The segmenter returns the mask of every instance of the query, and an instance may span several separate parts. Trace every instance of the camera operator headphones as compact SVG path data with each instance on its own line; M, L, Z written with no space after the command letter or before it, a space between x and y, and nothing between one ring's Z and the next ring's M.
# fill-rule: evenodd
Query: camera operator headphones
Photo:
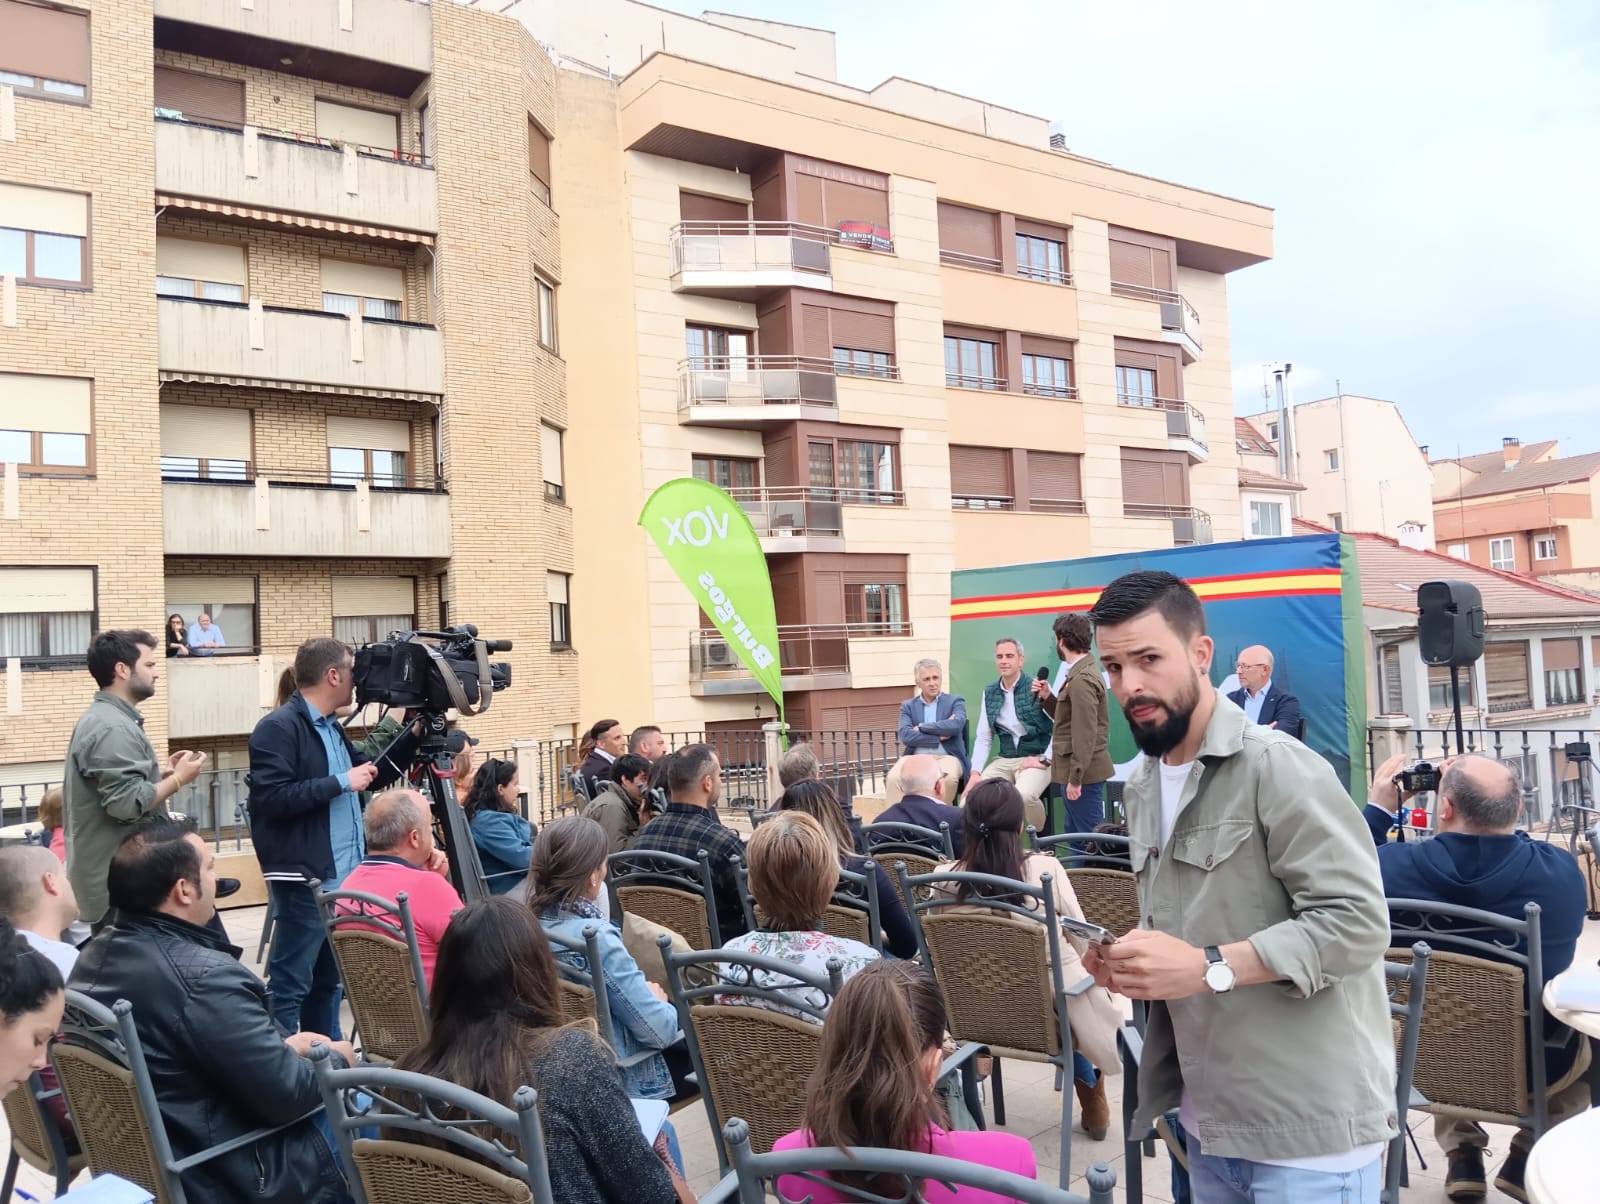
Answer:
M438 648L417 636L413 636L409 642L422 646L440 673L452 705L462 716L472 716L488 709L491 701L493 685L485 640L473 639L478 671L479 695L475 705L467 700L465 689L449 661Z

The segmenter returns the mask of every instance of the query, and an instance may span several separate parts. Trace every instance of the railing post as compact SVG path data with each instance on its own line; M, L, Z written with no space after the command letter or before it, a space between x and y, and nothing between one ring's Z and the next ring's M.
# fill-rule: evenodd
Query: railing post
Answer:
M539 741L529 738L516 738L511 741L512 757L517 766L520 781L532 783L537 782L536 788L542 799L543 777L540 766L539 749ZM532 792L524 790L524 818L530 818Z
M775 801L781 792L778 776L778 766L784 750L785 738L790 726L781 721L773 721L763 724L762 730L764 741L764 764L768 806Z

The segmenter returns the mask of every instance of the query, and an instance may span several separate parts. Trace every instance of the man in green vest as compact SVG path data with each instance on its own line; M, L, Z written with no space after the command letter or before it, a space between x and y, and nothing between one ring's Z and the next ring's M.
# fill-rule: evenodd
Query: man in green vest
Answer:
M995 641L995 662L1000 678L984 688L971 760L972 770L968 784L969 789L981 779L1002 778L1013 783L1024 797L1026 823L1042 831L1045 825L1045 810L1041 798L1051 783L1051 770L1039 757L1048 751L1054 726L1052 717L1041 708L1030 688L1023 688L1023 644L1009 637ZM989 760L992 745L996 755Z

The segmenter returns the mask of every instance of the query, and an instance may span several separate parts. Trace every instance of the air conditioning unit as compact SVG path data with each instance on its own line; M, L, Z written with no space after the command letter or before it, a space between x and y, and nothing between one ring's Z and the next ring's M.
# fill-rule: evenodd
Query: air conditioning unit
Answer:
M704 645L705 660L708 665L719 666L726 666L735 662L731 647L725 642L718 641Z

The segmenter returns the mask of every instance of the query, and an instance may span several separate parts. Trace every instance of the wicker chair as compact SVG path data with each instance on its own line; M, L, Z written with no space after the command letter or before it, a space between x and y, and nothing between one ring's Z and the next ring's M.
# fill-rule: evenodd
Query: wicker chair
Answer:
M841 868L839 884L819 923L820 930L830 935L868 945L882 954L884 945L875 862L868 860L859 872ZM736 872L747 929L752 930L767 923L765 914L753 898L748 887L748 868L740 864Z
M407 895L402 891L394 902L362 891L319 891L317 899L325 930L340 972L367 1061L392 1062L421 1044L428 1035L428 988Z
M1140 926L1140 914L1136 880L1131 870L1072 865L1069 861L1064 871L1088 920L1120 935ZM1060 845L1081 846L1089 842L1114 857L1120 851L1122 860L1126 860L1130 842L1128 837L1112 834L1075 832L1035 839L1037 850L1060 856L1056 851ZM1077 855L1080 849L1073 847L1068 855Z
M847 1153L832 1147L797 1149L774 1154L753 1151L749 1126L741 1119L733 1119L721 1130L722 1141L732 1152L732 1171L700 1200L700 1204L753 1204L771 1197L783 1200L791 1198L778 1191L776 1180L781 1176L797 1177L805 1183L824 1184L854 1200L895 1200L905 1204L925 1204L924 1184L935 1183L955 1188L970 1187L991 1196L1031 1204L1112 1204L1115 1174L1101 1162L1091 1166L1086 1176L1090 1194L1085 1197L1004 1171L946 1157L888 1149L852 1149ZM881 1190L870 1194L829 1182L825 1172L846 1170L900 1177L887 1195Z
M867 851L877 862L890 868L890 879L901 899L902 907L910 914L913 902L901 893L900 881L893 871L895 862L903 862L909 875L918 876L932 873L939 864L954 859L953 844L947 824L941 823L937 831L915 825L888 821L861 826L861 834Z
M1381 1204L1400 1204L1400 1190L1406 1183L1405 1143L1408 1130L1404 1122L1412 1095L1415 1068L1421 1032L1431 950L1425 942L1417 942L1412 946L1410 962L1401 962L1391 953L1384 967L1397 1046L1396 1089L1398 1132L1389 1145Z
M182 1179L184 1172L232 1151L305 1122L314 1112L281 1126L260 1129L178 1160L174 1156L132 1015L132 1004L119 999L110 1010L87 996L68 989L61 1038L52 1048L51 1055L91 1173L116 1175L142 1187L154 1196L157 1204L187 1204L188 1198Z
M12 1091L3 1101L4 1114L11 1136L11 1149L3 1181L0 1185L0 1202L7 1204L13 1200L17 1175L22 1162L55 1179L54 1193L59 1197L66 1193L72 1180L88 1163L81 1153L69 1154L61 1131L48 1109L47 1100L60 1096L60 1088L47 1088L38 1073L33 1073L25 1084Z
M1064 1188L1070 1179L1071 1078L1072 1048L1067 1000L1091 989L1094 981L1087 976L1069 988L1064 982L1060 932L1050 874L1038 886L977 873L950 871L918 876L906 874L903 862L896 867L904 895L923 896L910 911L924 964L935 975L945 999L950 1033L959 1042L986 1045L994 1056L991 1078L995 1124L1006 1124L1000 1059L1007 1057L1053 1065L1056 1089L1061 1092L1060 1185ZM954 892L963 883L1006 891L1006 899L972 897L958 904Z
M631 850L610 855L607 882L612 916L619 917L626 911L639 915L681 935L693 949L717 949L722 943L708 852L702 849L695 860L666 853Z
M757 987L750 977L757 970L777 975L785 983L822 992L829 1004L842 985L842 966L830 959L826 980L780 959L720 950L674 954L664 939L661 948L672 1002L676 1005L713 1134L720 1130L720 1116L747 1117L754 1131L754 1143L764 1152L780 1137L803 1123L804 1085L816 1065L825 1010L783 989ZM727 1152L718 1142L719 1167L728 1169ZM717 1001L734 994L740 1002Z
M336 1070L325 1045L313 1046L311 1058L343 1164L352 1171L350 1186L356 1204L411 1204L419 1200L445 1200L466 1204L554 1204L534 1089L519 1087L509 1108L454 1084L415 1073L365 1066ZM359 1137L359 1131L379 1126L383 1138ZM496 1136L497 1131L517 1137L514 1149ZM396 1134L415 1134L419 1140L396 1139Z

